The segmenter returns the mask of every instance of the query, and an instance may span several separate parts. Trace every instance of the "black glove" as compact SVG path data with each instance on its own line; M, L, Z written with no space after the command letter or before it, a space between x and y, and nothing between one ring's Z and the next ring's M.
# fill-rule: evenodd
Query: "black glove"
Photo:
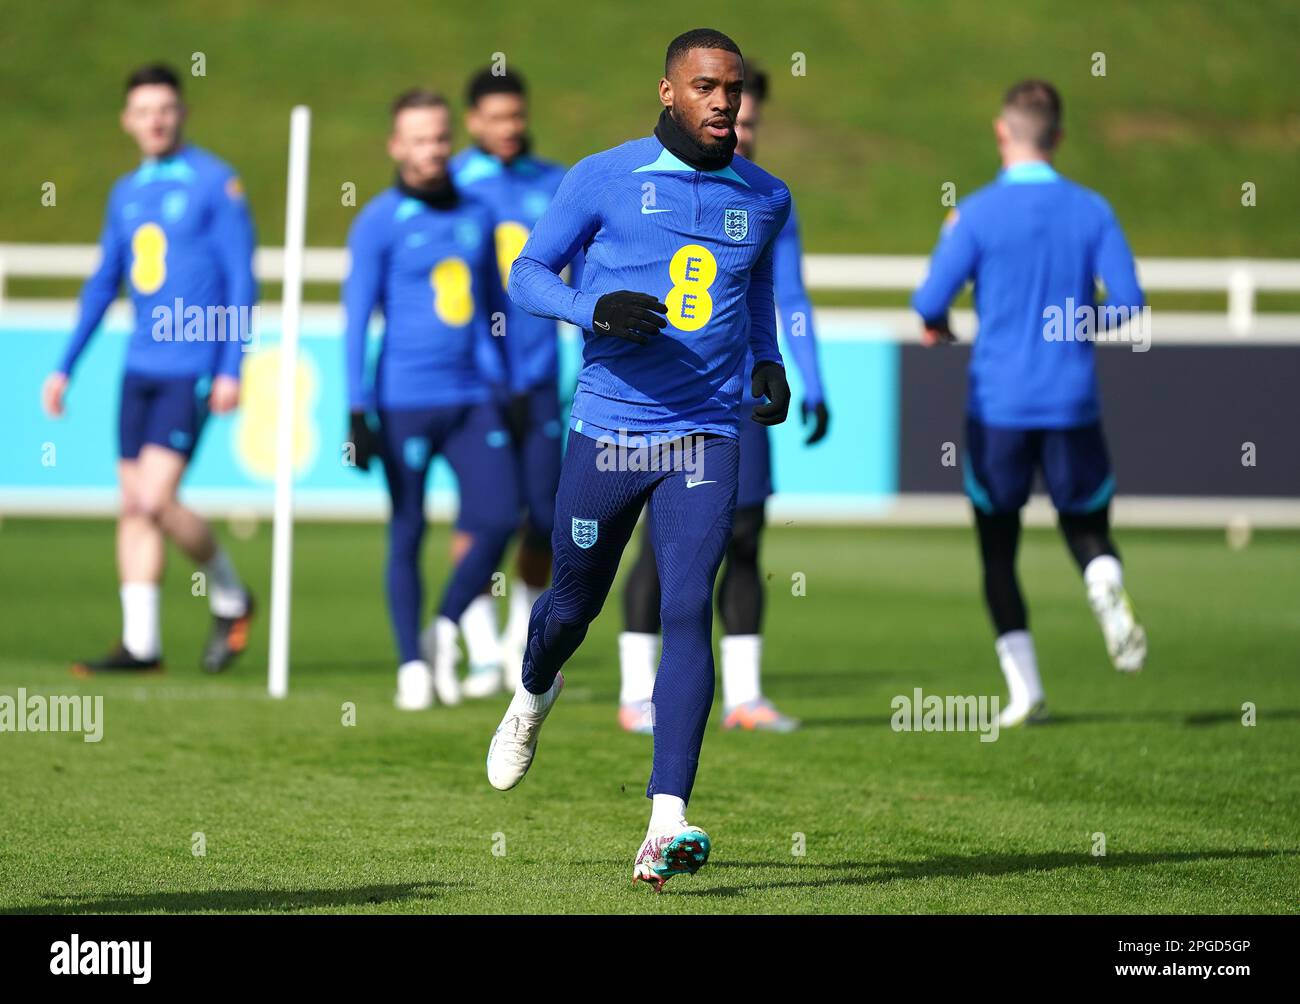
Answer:
M923 340L927 345L934 345L951 344L957 342L957 337L950 328L949 316L946 312L942 317L932 320L922 319L925 328Z
M604 294L596 303L593 315L594 333L612 335L643 345L668 324L665 317L668 307L651 295L624 290Z
M761 425L772 426L783 423L786 419L791 399L791 394L786 378L784 368L779 364L770 361L757 364L753 370L751 388L753 396L758 398L767 397L770 403L757 405L752 412L752 419Z
M802 413L805 425L810 417L815 420L813 431L805 441L805 445L811 446L822 440L827 434L829 423L829 413L825 403L821 402L812 407L805 401L802 405Z
M356 468L369 470L372 460L380 455L381 442L378 436L371 427L365 411L355 411L350 413L349 442L353 449L353 457Z
M522 444L526 436L530 418L530 398L526 393L512 394L503 407L503 416L509 433L516 444Z

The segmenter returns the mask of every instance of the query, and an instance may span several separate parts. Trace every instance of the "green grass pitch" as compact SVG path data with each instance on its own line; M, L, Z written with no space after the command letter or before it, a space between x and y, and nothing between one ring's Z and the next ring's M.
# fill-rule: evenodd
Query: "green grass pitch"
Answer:
M486 745L504 704L500 698L414 715L391 707L395 663L382 599L382 528L377 525L299 525L296 535L292 695L282 703L265 697L266 621L257 624L250 654L225 678L206 678L196 667L207 611L190 593L189 567L173 555L164 589L166 675L138 681L73 681L66 660L100 651L118 631L111 528L107 522L6 520L0 531L0 692L103 694L104 740L95 745L68 734L0 734L4 811L0 815L0 910L7 912L1296 912L1300 870L1300 701L1295 688L1300 636L1300 533L1260 532L1245 551L1229 551L1221 532L1120 532L1130 588L1152 639L1148 670L1131 680L1111 670L1062 543L1047 530L1027 533L1021 566L1054 723L979 742L975 734L895 733L888 724L895 694L1001 694L1001 682L978 592L974 542L967 530L773 527L765 545L769 590L765 674L769 694L807 724L794 736L723 734L713 710L690 816L715 838L713 861L696 877L674 879L661 896L630 885L631 861L644 831L650 741L616 729L618 603L612 600L566 671L568 686L543 735L533 772L510 794L491 790L483 774ZM230 548L264 601L268 596L269 528ZM445 567L446 527L434 528L425 559L436 584ZM344 702L356 702L356 726L342 726ZM791 576L806 575L806 596L791 595ZM1242 725L1244 702L1258 708L1254 727ZM1093 856L1096 833L1105 834L1106 856ZM204 856L192 854L196 832L207 842Z
M773 77L759 161L791 186L809 253L929 253L943 218L942 185L953 184L961 198L993 178L998 164L990 125L1005 87L1025 76L1050 76L1064 94L1066 139L1058 163L1066 174L1108 196L1138 255L1300 256L1300 188L1294 183L1300 132L1295 126L1300 8L1293 0L1259 0L1230 6L1213 0L1137 4L1115 0L1066 5L1048 0L873 0L817 0L793 10L788 0L733 0L703 8L691 0L658 0L652 11L624 3L532 3L494 0L438 5L436 17L425 0L393 0L371 9L346 0L171 4L164 18L151 3L44 0L38 4L7 3L0 41L0 90L15 97L0 120L0 190L14 195L3 206L6 241L94 241L110 185L139 159L118 125L123 80L132 65L162 58L181 68L193 113L190 137L239 167L263 243L282 242L288 111L298 101L313 106L307 233L309 246L340 246L357 211L341 205L341 184L353 182L362 203L391 182L392 167L384 153L389 101L417 83L443 89L459 108L465 78L499 54L530 81L538 153L567 163L649 132L660 110L654 93L669 39L702 23L725 31ZM57 209L41 205L42 184L57 185ZM73 295L19 282L27 296ZM1244 182L1257 186L1257 206L1241 205Z

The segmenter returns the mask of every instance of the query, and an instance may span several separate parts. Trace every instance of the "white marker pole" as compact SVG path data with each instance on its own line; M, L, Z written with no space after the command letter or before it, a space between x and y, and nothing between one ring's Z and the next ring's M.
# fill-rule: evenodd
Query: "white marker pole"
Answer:
M282 300L282 326L279 356L274 503L270 641L268 668L268 692L272 698L284 698L288 695L290 607L291 603L293 512L292 507L295 400L302 287L302 267L305 236L305 216L310 126L310 108L296 105L291 114Z

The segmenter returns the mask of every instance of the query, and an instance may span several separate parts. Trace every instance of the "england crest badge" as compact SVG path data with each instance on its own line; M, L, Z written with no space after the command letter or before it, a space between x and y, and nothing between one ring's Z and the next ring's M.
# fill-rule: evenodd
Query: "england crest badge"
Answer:
M186 211L188 200L188 194L183 190L174 190L167 193L164 197L161 204L161 213L166 221L172 223L179 221Z
M579 548L588 549L596 543L598 536L598 522L594 520L572 518L572 539Z
M746 238L748 230L747 211L743 209L726 208L724 212L724 221L723 225L725 234L734 241L739 242Z

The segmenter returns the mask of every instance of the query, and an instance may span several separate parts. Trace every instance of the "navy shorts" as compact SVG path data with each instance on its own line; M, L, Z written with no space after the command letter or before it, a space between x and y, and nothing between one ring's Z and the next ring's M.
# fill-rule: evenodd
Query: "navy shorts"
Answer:
M751 409L748 405L742 408L742 415L739 425L739 443L740 451L737 508L742 509L760 507L773 492L770 437L768 428L753 421L749 414Z
M529 404L528 423L523 442L516 447L517 471L529 535L537 545L548 548L554 523L555 499L559 484L562 455L563 428L557 387L553 381L528 391Z
M485 531L517 526L520 508L518 485L510 437L500 411L493 403L414 409L378 409L385 472L393 499L418 498L422 503L428 471L434 457L441 454L450 465L458 482L459 510L456 527L466 532Z
M964 463L965 490L978 510L987 513L1016 512L1027 503L1036 471L1040 470L1055 508L1063 513L1084 514L1103 508L1109 503L1116 487L1100 423L1061 429L1022 429L990 426L968 417Z
M208 414L207 397L210 382L208 377L160 377L128 372L123 379L119 415L119 454L122 459L136 460L144 444L156 445L179 453L188 459L192 455Z

